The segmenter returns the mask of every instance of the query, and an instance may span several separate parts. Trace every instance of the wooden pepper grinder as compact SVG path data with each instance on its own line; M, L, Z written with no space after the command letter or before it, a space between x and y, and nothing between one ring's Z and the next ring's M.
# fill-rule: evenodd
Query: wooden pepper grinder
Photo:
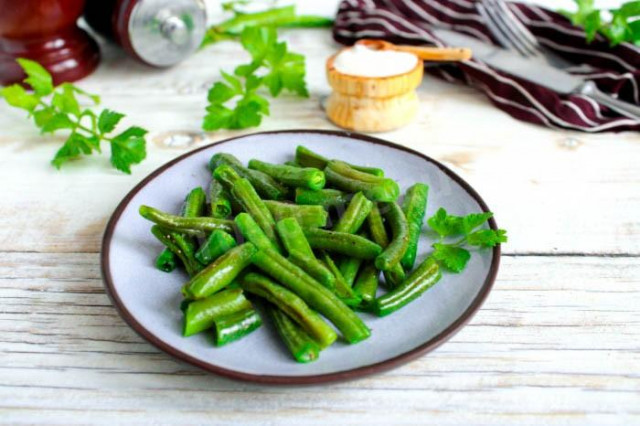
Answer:
M168 67L181 61L193 53L200 46L206 30L206 11L202 0L94 0L87 3L84 15L87 22L95 31L118 44L130 55L148 65L159 67Z
M15 59L21 57L35 60L44 66L52 75L55 85L64 81L75 81L91 73L98 65L100 56L98 46L88 34L77 26L77 21L83 10L85 4L85 0L0 0L0 85L7 85L22 81L25 76Z

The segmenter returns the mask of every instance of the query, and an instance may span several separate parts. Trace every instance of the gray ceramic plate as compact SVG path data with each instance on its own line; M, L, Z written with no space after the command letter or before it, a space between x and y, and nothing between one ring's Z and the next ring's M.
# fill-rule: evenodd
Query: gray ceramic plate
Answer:
M299 130L256 134L223 141L195 150L175 159L151 174L130 192L116 209L106 229L102 249L102 271L108 292L124 319L144 338L171 355L212 372L239 379L270 383L312 383L348 379L388 369L413 359L433 349L448 339L470 319L489 293L498 269L500 251L499 247L474 254L463 274L445 274L440 282L415 302L385 318L361 314L372 331L372 338L355 345L337 343L323 352L317 361L309 364L296 364L289 355L268 323L250 336L221 348L213 347L209 338L204 333L188 338L181 337L180 288L187 278L180 270L170 274L156 270L154 260L161 247L149 232L150 224L138 215L138 206L146 204L168 211L178 211L185 194L196 185L207 188L210 177L207 164L212 154L222 151L232 153L245 162L254 157L277 163L291 159L297 145L302 144L328 157L383 168L388 176L397 180L403 190L417 181L428 183L430 188L427 216L432 215L439 205L459 215L489 210L481 198L466 182L437 162L417 152L378 139L349 133ZM419 260L425 257L430 245L429 239L423 235L420 245Z

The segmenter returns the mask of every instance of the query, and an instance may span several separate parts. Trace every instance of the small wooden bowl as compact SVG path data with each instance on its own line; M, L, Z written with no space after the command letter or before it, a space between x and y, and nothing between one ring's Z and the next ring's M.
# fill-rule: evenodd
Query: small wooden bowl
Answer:
M333 90L326 103L326 112L330 120L340 127L351 130L369 132L383 132L398 128L412 121L418 109L418 100L415 90L422 81L423 73L423 61L419 60L413 69L405 73L384 77L366 77L343 74L335 69L334 62L339 52L327 59L326 68L328 81Z

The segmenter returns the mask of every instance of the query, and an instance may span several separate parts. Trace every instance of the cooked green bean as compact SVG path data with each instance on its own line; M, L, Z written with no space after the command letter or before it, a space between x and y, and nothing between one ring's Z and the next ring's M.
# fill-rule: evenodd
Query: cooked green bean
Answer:
M408 223L409 229L409 244L406 252L401 261L402 266L408 270L412 269L414 265L418 247L418 242L420 235L426 211L429 188L426 184L421 183L417 183L407 189L402 207Z
M181 215L185 217L193 217L202 216L206 202L206 198L203 189L198 187L190 191L186 197L181 209ZM197 264L193 257L196 249L196 241L191 237L179 236L173 236L177 244L181 245L185 256L190 258L189 262L191 269L191 273L195 273L201 269ZM172 271L176 266L176 259L175 255L169 255L170 250L166 249L157 257L156 266L160 269L166 272Z
M267 309L271 316L275 327L285 344L296 361L302 363L307 363L315 360L319 357L320 349L319 345L296 323L280 310L269 304Z
M235 177L238 176L230 166L226 165L222 165L214 170L214 176L221 179L230 189L232 196L236 198L241 205L244 211L251 215L274 245L279 246L275 231L275 221L271 213L250 182L247 179Z
M356 293L360 295L362 300L361 305L365 309L369 308L376 297L376 293L379 283L379 271L372 262L368 262L359 273L353 288Z
M213 327L215 320L238 311L245 310L253 308L251 304L245 297L240 289L225 290L206 298L188 303L184 312L184 321L183 336L190 336Z
M374 205L367 219L369 231L372 237L373 241L380 245L384 249L389 245L389 241L381 213L377 204ZM401 283L405 278L406 274L400 263L391 267L391 269L387 271L383 271L386 285L391 288L395 287Z
M271 248L281 253L280 245L275 245L271 239L269 239L265 233L256 222L250 214L246 213L240 213L235 217L235 222L240 232L246 240L254 244L258 249Z
M233 222L228 220L208 217L183 217L169 214L143 204L139 209L140 215L146 219L166 229L190 235L203 236L216 230L221 230L227 232L233 232Z
M175 254L167 247L162 250L156 259L156 267L160 270L164 272L172 272L176 268L177 264L177 258Z
M199 217L204 215L205 208L206 204L206 195L201 187L196 187L188 193L183 204L181 215L185 217Z
M213 155L209 163L210 170L213 171L219 166L224 164L233 168L241 177L249 180L260 196L266 199L274 199L276 200L285 199L288 192L287 188L277 182L269 176L261 172L244 167L240 161L234 155L223 153L218 153Z
M307 167L303 168L285 165L281 165L263 162L255 159L249 160L249 169L256 170L262 172L268 175L286 185L296 187L301 187L316 190L322 189L325 185L325 177L323 172L315 168Z
M296 322L323 348L330 346L336 340L337 336L336 332L314 311L297 295L284 287L274 282L270 279L260 274L254 273L248 273L241 281L241 287L246 291L261 297L274 304Z
M296 219L303 228L320 227L326 226L328 218L328 214L326 210L320 206L292 204L269 200L265 200L264 203L272 214L276 221L291 217Z
M360 296L356 294L345 280L336 264L330 256L326 252L322 252L321 258L335 277L335 288L334 293L348 306L354 307L359 305L361 301Z
M298 146L296 149L296 162L305 167L314 167L320 169L324 169L329 161L330 160L318 154L303 146ZM361 166L349 164L349 166L361 172L370 174L376 176L383 177L385 172L381 169L372 167Z
M355 343L370 337L370 331L360 318L352 311L334 294L315 280L300 268L283 257L273 250L259 250L253 257L253 263L262 270L295 293L312 308L323 315L335 325L349 343Z
M262 324L262 320L258 313L253 309L245 309L214 319L214 334L216 346L222 346L234 341L241 339L259 328Z
M276 223L276 229L284 246L289 254L289 260L304 270L326 287L332 290L335 286L335 278L331 272L316 258L306 238L302 229L296 219L292 218L286 218Z
M216 230L210 234L195 254L195 258L204 265L208 265L216 259L237 245L235 239L229 234L220 230Z
M296 188L295 199L296 204L301 205L319 205L326 209L333 207L341 207L347 204L351 198L351 194L334 189L324 189L316 191L300 188Z
M312 228L307 228L303 230L311 248L316 249L327 250L332 252L363 259L372 259L378 256L382 252L382 248L377 244L363 237L356 235Z
M224 219L228 217L232 214L232 206L230 198L222 183L214 178L211 181L209 190L210 198L210 216L217 218Z
M418 297L438 282L441 277L441 273L437 263L433 258L427 258L424 262L417 267L407 278L403 283L388 293L375 300L372 305L372 309L375 314L379 316L385 316L401 308Z
M251 262L251 258L257 250L255 246L251 243L245 243L230 250L204 269L183 286L182 290L184 297L192 299L200 299L208 296L223 288L232 282Z
M303 167L300 164L295 161L288 161L284 162L284 164L289 166L296 167Z
M381 203L381 210L390 225L393 237L389 244L379 256L375 260L376 267L384 271L389 271L397 264L399 264L407 249L409 242L409 234L408 225L404 213L398 204L394 202Z
M352 234L357 232L367 218L373 206L372 202L366 198L362 192L358 192L353 197L338 222L333 229L334 231L339 232L351 233Z
M352 287L359 270L363 262L362 259L350 257L346 257L339 262L339 269L346 283L350 287Z
M373 201L395 201L398 197L400 192L397 184L393 179L379 177L358 171L352 168L345 163L334 161L330 161L324 170L327 183L338 189L349 192L355 192L362 191L366 197Z
M188 275L193 276L197 274L203 267L200 263L196 261L194 255L191 251L193 248L190 243L186 239L184 235L164 229L157 225L153 225L151 229L152 234L163 244L177 256L183 264Z

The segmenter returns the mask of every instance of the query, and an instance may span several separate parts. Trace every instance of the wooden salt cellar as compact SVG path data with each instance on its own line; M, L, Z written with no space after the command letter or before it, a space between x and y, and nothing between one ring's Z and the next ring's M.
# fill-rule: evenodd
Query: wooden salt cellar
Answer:
M369 132L382 132L392 130L407 124L413 120L417 112L419 103L415 90L422 82L424 65L422 60L444 61L449 62L469 59L471 55L470 49L458 48L442 48L407 46L397 46L381 40L362 40L358 42L376 50L392 50L403 51L415 54L419 59L414 68L405 73L382 77L367 77L343 74L334 67L335 59L342 51L330 57L326 64L327 79L333 90L326 103L326 112L329 119L338 126L350 130Z

